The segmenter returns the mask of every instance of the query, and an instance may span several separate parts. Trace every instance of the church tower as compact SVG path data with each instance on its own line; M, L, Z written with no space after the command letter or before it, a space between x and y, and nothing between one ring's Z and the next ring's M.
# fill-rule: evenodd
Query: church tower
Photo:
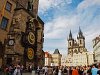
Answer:
M68 41L68 54L72 54L73 52L74 39L73 40L72 34L70 29L70 31Z
M84 37L82 32L80 28L79 29L78 36L77 37L79 48L80 52L83 52L85 47L85 37Z
M82 32L80 28L79 27L79 32L77 37L78 41L79 47L85 47L85 37L84 37Z

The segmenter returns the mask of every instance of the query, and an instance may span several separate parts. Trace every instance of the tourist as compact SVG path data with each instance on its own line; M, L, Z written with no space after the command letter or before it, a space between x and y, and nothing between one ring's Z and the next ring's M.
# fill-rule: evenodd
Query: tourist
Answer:
M78 71L74 66L73 68L72 75L79 75Z
M99 63L98 68L97 74L100 75L100 65Z
M97 75L98 68L97 70L96 65L93 65L92 68L91 73L92 71L92 75Z

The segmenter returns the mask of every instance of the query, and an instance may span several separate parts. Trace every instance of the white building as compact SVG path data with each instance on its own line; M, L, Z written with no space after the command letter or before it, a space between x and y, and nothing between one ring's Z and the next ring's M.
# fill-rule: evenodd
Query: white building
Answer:
M95 53L91 52L86 53L88 54L88 64L90 65L94 63L94 54Z
M94 55L95 59L95 62L100 62L100 34L99 36L94 39L93 38L93 43L94 53L95 57Z
M52 57L50 53L46 52L45 53L45 66L51 66L52 61Z
M72 62L73 60L73 66L82 66L80 65L84 66L87 65L87 56L86 52L81 52L83 53L77 53L79 54L74 53L73 56L72 60L73 58Z
M71 55L69 54L68 53L66 60L66 65L69 66L73 66L73 59Z
M67 66L83 66L92 65L94 62L93 53L91 52L83 52L81 53L77 53L79 54L73 53L73 56L69 55L67 57Z
M66 63L67 59L66 61L67 56L66 55L62 55L61 61L61 65L64 66L66 66Z

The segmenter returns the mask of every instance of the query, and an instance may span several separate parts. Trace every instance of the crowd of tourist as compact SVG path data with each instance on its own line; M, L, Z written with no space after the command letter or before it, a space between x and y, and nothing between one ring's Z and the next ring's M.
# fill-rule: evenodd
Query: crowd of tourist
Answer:
M100 75L100 63L99 65L93 64L95 65L87 66L76 66L78 67L70 66L72 67L63 66L57 67L59 66L50 66L40 67L38 66L36 70L35 70L38 75ZM22 75L23 69L24 71L24 66L22 65L17 64L16 66L10 65L11 66L6 66L4 70L4 71L5 75L18 75ZM29 65L27 69L28 72L32 72L32 65ZM4 75L4 74L1 74L1 68L0 70L0 75Z
M0 68L0 75L22 75L23 67L23 65L18 64L16 65L8 65L3 68Z
M62 67L64 66L58 67L49 67L51 66L48 67L46 66L41 69L37 69L38 73L38 75L41 75L39 72L41 72L42 69L43 74L46 75L100 75L100 63L99 65L93 64L95 65L88 66L84 66L70 67L66 67L68 66ZM40 71L39 71L39 70L40 70Z

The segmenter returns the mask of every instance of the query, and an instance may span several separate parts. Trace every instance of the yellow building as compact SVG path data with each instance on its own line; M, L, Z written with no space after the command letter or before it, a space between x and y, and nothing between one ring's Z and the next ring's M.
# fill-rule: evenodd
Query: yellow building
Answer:
M0 66L8 64L16 64L20 63L26 66L29 66L27 65L32 64L34 66L43 66L44 64L43 65L44 59L43 61L44 55L42 48L43 48L44 35L43 30L44 32L44 23L40 18L38 15L38 4L39 0L0 0L0 36L1 34L0 41L0 52L2 52L1 56L0 57ZM3 61L3 65L2 63Z
M14 2L11 0L0 0L0 36L1 34L0 39L0 66L4 65L2 64L5 63L4 60L6 56L4 55L5 51L5 44L7 37L7 35L9 31L10 25L11 27L11 22L13 17L15 6L16 8L15 2Z
M55 49L54 53L52 55L52 65L55 66L61 66L61 59L62 55L60 53L58 49Z

